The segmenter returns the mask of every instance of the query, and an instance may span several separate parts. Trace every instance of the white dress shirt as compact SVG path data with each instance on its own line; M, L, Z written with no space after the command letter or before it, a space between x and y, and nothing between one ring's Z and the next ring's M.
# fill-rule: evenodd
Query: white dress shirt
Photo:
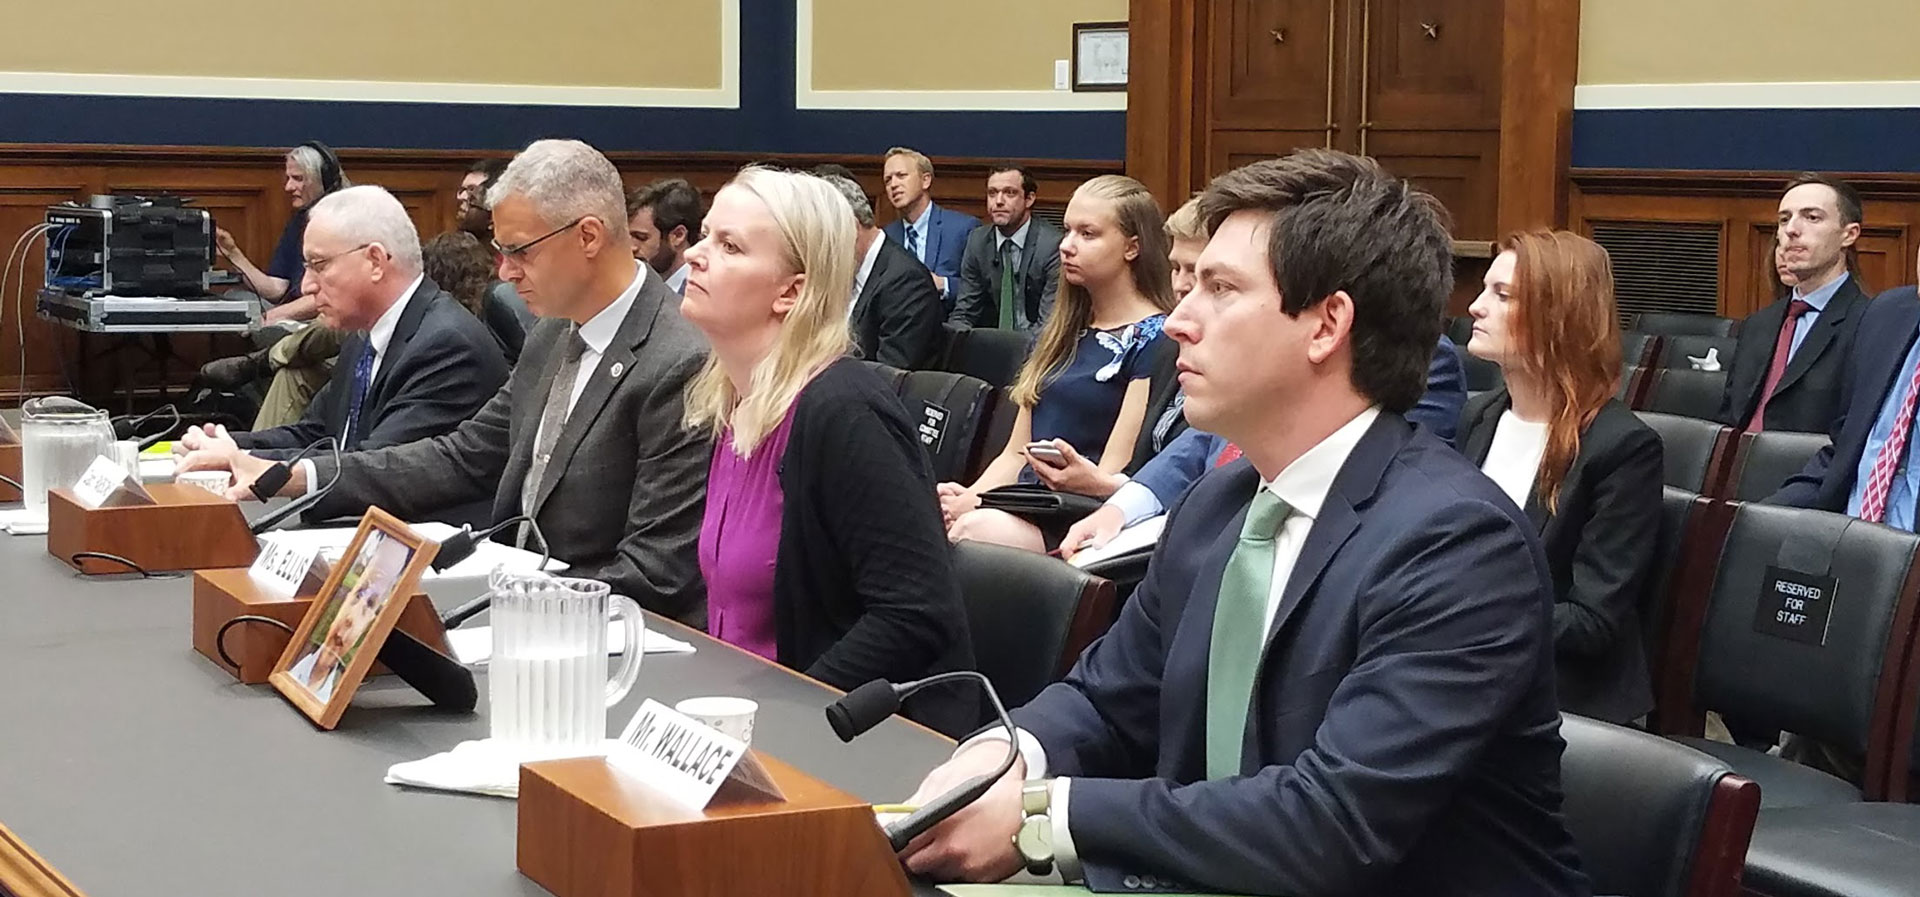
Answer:
M689 273L689 266L685 262L664 278L667 286L678 294L684 295L685 287Z
M1548 423L1523 421L1510 409L1503 413L1497 422L1482 471L1491 479L1519 506L1525 507L1536 479L1548 437Z
M850 320L882 248L881 244L886 238L882 235L876 235L864 256L853 283L852 295L848 308L848 316Z
M1261 488L1272 492L1292 509L1275 537L1275 566L1261 627L1270 630L1284 595L1291 572L1334 481L1357 444L1379 416L1379 409L1372 406L1304 453L1272 480L1262 483ZM1073 844L1068 819L1071 778L1060 778L1053 781L1049 816L1051 820L1056 869L1068 884L1081 879L1081 863ZM1029 780L1046 778L1047 761L1044 749L1032 735L1021 729L1018 742ZM960 746L963 751L983 739L1007 737L1003 731L984 732Z
M413 280L406 290L376 321L368 331L368 344L373 356L369 377L369 386L377 379L386 351L397 328L397 323L411 299L416 295L425 278L423 272ZM314 463L309 459L301 459L298 464L306 479L306 492L311 493L317 487ZM345 434L339 434L343 440Z

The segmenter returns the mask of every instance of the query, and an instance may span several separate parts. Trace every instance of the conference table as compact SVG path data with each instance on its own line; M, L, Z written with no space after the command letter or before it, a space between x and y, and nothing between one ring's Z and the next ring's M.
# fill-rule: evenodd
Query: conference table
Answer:
M154 897L160 895L327 897L546 895L546 891L515 871L516 805L510 800L405 789L381 781L389 766L442 752L487 733L484 671L480 673L481 709L471 714L442 713L392 677L369 679L334 732L320 731L269 686L244 686L190 648L190 579L84 578L47 554L44 537L0 535L0 824L87 897ZM700 694L735 695L758 701L754 746L869 802L899 801L912 793L923 773L951 753L952 741L895 717L848 746L833 736L821 712L838 692L686 628L650 616L648 624L696 645L696 654L645 656L635 689L608 717L616 734L645 697L668 703ZM0 894L39 897L7 877L25 860L0 838ZM443 610L479 593L480 584L428 585L427 592Z

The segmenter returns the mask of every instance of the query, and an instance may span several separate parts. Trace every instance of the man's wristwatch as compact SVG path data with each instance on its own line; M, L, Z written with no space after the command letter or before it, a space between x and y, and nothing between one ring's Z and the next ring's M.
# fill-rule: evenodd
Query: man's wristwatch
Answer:
M1055 855L1052 824L1049 814L1052 779L1026 781L1022 788L1023 822L1013 840L1015 848L1025 862L1027 871L1036 876L1050 874L1053 870Z

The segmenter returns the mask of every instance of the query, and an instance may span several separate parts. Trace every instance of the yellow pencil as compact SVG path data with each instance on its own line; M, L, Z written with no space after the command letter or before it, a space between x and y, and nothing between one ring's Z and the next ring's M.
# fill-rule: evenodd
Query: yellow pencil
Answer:
M918 806L903 804L877 804L872 807L876 814L909 814L920 810Z

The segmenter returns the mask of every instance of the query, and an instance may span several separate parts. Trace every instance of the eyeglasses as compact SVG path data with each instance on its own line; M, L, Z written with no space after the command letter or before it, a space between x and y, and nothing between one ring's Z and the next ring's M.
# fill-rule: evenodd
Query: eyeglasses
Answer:
M367 242L347 250L325 257L305 260L305 266L307 270L316 275L323 274L326 268L339 259L369 248L375 244L372 242Z
M496 240L490 241L493 250L503 257L518 261L524 258L525 254L535 246L561 233L577 226L588 216L581 216L562 226L536 238L514 246L503 246Z

